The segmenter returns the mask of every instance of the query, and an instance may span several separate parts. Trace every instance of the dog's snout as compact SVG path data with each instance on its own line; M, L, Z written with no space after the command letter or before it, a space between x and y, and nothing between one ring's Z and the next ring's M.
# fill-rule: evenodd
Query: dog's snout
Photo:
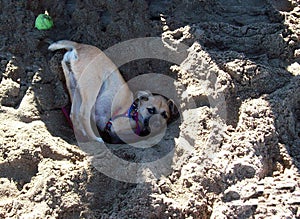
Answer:
M148 121L148 125L151 130L153 131L154 130L159 130L163 128L165 124L164 123L164 119L163 121L162 117L158 114L151 116Z

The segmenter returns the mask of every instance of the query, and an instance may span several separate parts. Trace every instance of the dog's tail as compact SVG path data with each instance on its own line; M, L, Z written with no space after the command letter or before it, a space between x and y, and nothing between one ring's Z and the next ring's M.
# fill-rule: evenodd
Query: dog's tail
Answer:
M78 43L72 41L66 40L61 40L56 42L55 42L51 44L48 48L49 50L53 51L61 49L71 50L75 49L78 44Z

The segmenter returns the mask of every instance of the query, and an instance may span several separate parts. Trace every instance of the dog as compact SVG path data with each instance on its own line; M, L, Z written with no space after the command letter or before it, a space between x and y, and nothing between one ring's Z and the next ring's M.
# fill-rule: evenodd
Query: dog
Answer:
M113 143L124 142L128 141L133 142L140 136L159 132L161 127L165 126L175 112L175 107L174 102L159 95L154 95L147 91L139 91L135 97L118 70L114 63L97 47L66 40L61 40L51 44L48 49L52 51L63 49L67 50L61 62L66 82L72 105L71 106L70 118L73 124L74 131L88 139L93 141L104 142L103 137L96 136L96 129L108 136Z

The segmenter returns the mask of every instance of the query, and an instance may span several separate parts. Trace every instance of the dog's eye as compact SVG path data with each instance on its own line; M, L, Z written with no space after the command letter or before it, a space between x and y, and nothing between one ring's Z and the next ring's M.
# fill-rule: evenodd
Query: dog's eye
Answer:
M150 99L148 97L144 96L140 98L142 99L140 100L147 101Z
M155 107L151 107L153 108L147 108L148 112L151 114L155 114L156 110Z
M168 117L166 111L165 111L161 113L161 116L165 119L169 118Z

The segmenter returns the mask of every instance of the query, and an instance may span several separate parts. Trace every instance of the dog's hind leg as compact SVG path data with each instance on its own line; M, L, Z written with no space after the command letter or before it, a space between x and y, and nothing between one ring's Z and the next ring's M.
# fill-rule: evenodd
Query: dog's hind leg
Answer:
M64 60L61 62L65 78L66 82L66 83L68 90L71 100L71 102L73 102L74 88L74 86L76 86L74 83L74 77L72 72L69 68Z
M82 123L78 124L81 130L82 130L86 133L84 133L90 140L94 140L99 142L103 142L102 138L96 136L94 131L92 127L97 125L95 124L91 124L91 120L94 121L92 118L92 110L94 105L94 101L93 100L98 96L90 95L88 96L84 94L81 94L81 100L82 100L79 108L79 112L71 115L74 115L72 119L72 121L79 121ZM76 117L78 118L74 118L74 116Z
M99 92L97 88L102 86L101 80L95 76L92 81L90 77L81 77L77 83L79 84L76 89L72 106L72 121L76 121L74 125L78 125L79 130L82 130L87 137L91 140L94 140L100 142L104 142L101 138L96 136L93 128L95 124L91 124L91 120L95 122L93 118L95 117L93 109ZM94 92L87 92L93 87Z

